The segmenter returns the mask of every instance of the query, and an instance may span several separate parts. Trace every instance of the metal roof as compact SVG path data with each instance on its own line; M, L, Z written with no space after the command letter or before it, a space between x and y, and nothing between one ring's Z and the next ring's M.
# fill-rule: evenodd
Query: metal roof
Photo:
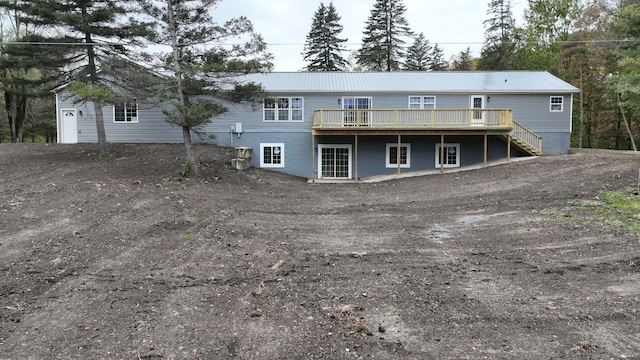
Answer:
M245 76L247 80L262 84L268 92L309 93L340 92L363 93L397 92L406 93L571 93L578 92L579 89L545 71L440 71L436 72L276 72L264 74L253 74Z

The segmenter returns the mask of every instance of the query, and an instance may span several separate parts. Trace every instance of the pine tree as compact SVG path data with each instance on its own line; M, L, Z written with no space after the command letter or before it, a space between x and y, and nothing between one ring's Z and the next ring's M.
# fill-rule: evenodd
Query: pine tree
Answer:
M431 63L428 70L435 71L443 71L448 69L448 64L445 58L443 49L439 48L437 42L433 48Z
M20 12L22 21L35 25L66 32L65 40L79 45L67 60L65 77L72 83L71 88L78 94L78 101L91 100L94 104L99 153L107 153L108 149L102 109L103 104L113 101L115 97L102 71L107 63L116 58L127 58L133 54L124 44L133 44L145 31L145 25L134 20L130 15L136 12L130 1L101 0L32 0L28 1L0 0L0 7ZM118 72L109 75L119 77ZM51 39L51 42L56 42L60 39Z
M49 39L39 35L29 34L16 39L16 44L3 45L0 57L0 69L4 69L0 73L0 89L4 94L5 105L12 143L23 141L24 126L27 119L29 105L39 98L48 98L53 87L59 84L62 79L60 69L64 63L66 47L46 44Z
M318 9L314 15L310 32L307 36L303 55L305 60L309 64L304 68L309 71L338 71L345 70L348 65L347 61L342 57L341 53L347 49L342 45L348 40L339 38L339 34L343 31L343 27L339 22L341 18L338 14L332 2L327 7L321 2Z
M491 17L484 21L485 31L485 39L478 65L479 69L488 70L506 70L510 68L515 49L515 21L512 15L512 9L511 0L491 0L487 14Z
M429 43L430 41L425 38L424 33L420 33L415 39L413 44L408 48L407 53L404 69L410 71L424 71L429 70L429 66L432 60L432 48Z
M170 44L171 52L162 55L165 64L158 64L170 69L173 74L172 83L161 96L173 106L174 110L163 110L167 122L181 128L186 152L185 177L199 177L199 167L193 144L191 132L200 132L203 126L212 122L213 118L229 111L228 103L252 102L256 104L264 99L263 87L254 83L246 83L239 77L246 74L270 71L272 55L266 52L266 45L261 36L254 32L251 22L245 17L232 18L223 24L218 24L212 19L211 10L221 0L138 0L147 15L155 18L157 27L150 39L162 44ZM200 44L223 43L230 39L247 38L246 42L230 48L210 45L204 49Z
M473 64L473 58L471 54L471 50L469 46L465 51L460 52L453 60L451 66L453 71L467 71L472 70Z
M405 17L406 7L402 4L401 0L376 0L376 1L368 19L362 40L363 44L357 57L359 65L365 70L380 71L394 71L400 69L405 55L403 44L406 44L402 37L411 37L412 33Z

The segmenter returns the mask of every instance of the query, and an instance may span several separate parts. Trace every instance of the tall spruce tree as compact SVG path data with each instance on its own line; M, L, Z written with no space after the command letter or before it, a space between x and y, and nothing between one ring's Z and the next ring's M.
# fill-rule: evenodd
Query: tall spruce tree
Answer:
M515 21L512 14L512 9L511 0L492 0L488 3L489 8L487 12L490 18L484 21L485 31L485 39L478 64L478 68L484 70L506 70L510 68L515 49Z
M331 1L327 7L321 2L317 10L314 15L310 32L307 36L303 53L304 59L308 64L305 69L309 71L341 71L347 69L348 63L340 53L347 50L343 45L348 39L338 38L344 27L340 24L341 18Z
M181 128L186 152L185 176L192 177L200 176L198 162L193 146L192 131L199 132L204 125L211 123L213 118L229 111L228 105L232 103L262 103L264 92L260 85L253 83L247 83L240 77L245 74L271 71L272 55L266 51L266 45L261 36L254 32L251 22L245 17L233 18L220 25L214 21L211 12L219 0L138 0L147 15L155 19L157 27L151 39L159 44L170 44L170 50L160 56L164 63L158 65L168 69L173 73L172 80L161 96L173 106L173 110L163 110L167 122ZM247 39L246 42L229 47L213 44L223 44L230 39Z
M415 37L414 43L408 48L404 69L408 71L427 71L432 60L432 47L429 43L429 40L425 38L424 33L421 33Z
M358 63L364 70L381 71L395 71L401 68L405 53L403 46L406 42L403 38L411 37L412 33L405 17L406 8L400 0L376 0L373 8L367 21L363 39L362 40L363 44L357 56Z
M102 109L103 105L113 102L116 97L113 87L109 83L108 78L121 76L117 73L103 74L105 64L116 58L125 59L134 57L127 44L133 45L146 31L145 25L128 16L135 13L134 2L129 1L105 0L32 0L26 1L0 0L0 7L20 12L24 22L64 32L66 40L77 45L74 52L67 59L64 68L66 72L65 76L72 84L72 88L78 96L77 101L93 101L96 118L96 125L99 153L107 153L108 149ZM50 42L59 42L54 37Z
M449 65L445 57L443 49L441 49L437 43L433 46L432 57L431 62L428 70L435 71L443 71L448 69Z

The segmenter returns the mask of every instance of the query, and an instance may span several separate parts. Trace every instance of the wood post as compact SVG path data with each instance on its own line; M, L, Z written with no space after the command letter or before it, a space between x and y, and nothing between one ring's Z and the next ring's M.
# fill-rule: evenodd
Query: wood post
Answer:
M402 135L398 134L397 147L397 154L396 158L397 162L397 170L398 176L401 172L401 136Z
M440 172L443 173L444 169L444 156L445 152L444 147L444 134L441 134L441 140L440 155L439 153L440 159Z
M354 159L354 164L355 170L354 168L355 176L354 178L357 182L358 178L358 151L359 139L358 134L355 134L355 140Z
M486 132L485 131L484 138L484 167L488 166L487 165L487 161L488 143L488 136Z

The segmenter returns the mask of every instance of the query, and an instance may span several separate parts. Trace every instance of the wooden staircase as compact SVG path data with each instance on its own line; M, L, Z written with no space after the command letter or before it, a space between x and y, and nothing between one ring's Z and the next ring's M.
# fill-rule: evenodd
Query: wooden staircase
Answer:
M514 120L513 123L513 129L510 135L511 144L516 148L521 151L531 155L538 156L542 155L542 138L530 130L520 124ZM509 141L509 135L502 136L504 141Z

